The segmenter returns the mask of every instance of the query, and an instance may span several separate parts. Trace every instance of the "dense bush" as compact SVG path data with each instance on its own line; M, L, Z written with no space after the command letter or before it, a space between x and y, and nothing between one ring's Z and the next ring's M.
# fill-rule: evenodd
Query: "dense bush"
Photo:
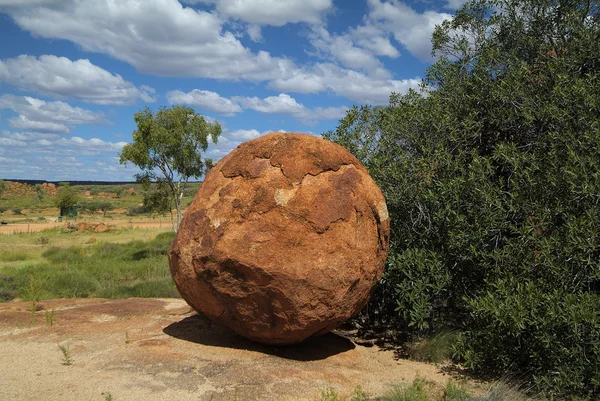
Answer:
M427 72L422 92L391 96L389 107L355 107L327 137L349 148L367 167L386 195L391 218L392 239L387 271L367 311L368 317L391 321L400 329L427 332L454 329L462 331L455 352L470 367L502 372L515 371L528 376L539 389L551 394L569 393L600 394L600 16L598 3L585 1L514 0L469 2L454 18L437 28L432 41L438 60Z
M137 205L139 206L134 206L128 209L127 214L129 216L136 216L144 214L151 214L151 210L142 205Z

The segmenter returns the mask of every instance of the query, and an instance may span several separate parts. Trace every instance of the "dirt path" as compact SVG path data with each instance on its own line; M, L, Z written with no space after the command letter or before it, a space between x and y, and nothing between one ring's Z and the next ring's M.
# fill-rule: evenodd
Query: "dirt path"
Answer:
M65 223L52 222L50 223L19 223L0 225L0 234L11 234L18 233L37 232L58 227L64 227ZM108 224L119 227L142 228L171 227L170 222L134 222L130 223L121 221L117 222L107 221L106 224Z
M371 394L382 394L393 384L411 381L418 375L440 387L449 379L433 365L394 359L392 351L356 345L349 340L331 333L296 346L276 348L252 343L208 322L190 311L184 301L177 299L130 299L124 300L78 299L43 301L44 310L33 313L28 311L30 303L16 302L0 305L0 400L214 400L318 400L320 391L330 385L344 395L350 395L358 383ZM72 366L64 366L59 344L65 347L73 362ZM49 316L55 307L54 325L48 325L45 316Z

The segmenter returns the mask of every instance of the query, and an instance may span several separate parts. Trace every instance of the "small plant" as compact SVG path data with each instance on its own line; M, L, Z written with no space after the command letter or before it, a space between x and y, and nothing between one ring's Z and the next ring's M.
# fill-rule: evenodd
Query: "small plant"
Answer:
M44 246L48 245L50 241L48 236L43 235L36 239L35 243L43 247Z
M338 392L330 385L320 391L320 401L341 401L341 399Z
M36 312L40 309L40 305L38 300L32 300L29 306L30 318L30 324L34 324L36 322L37 318Z
M354 391L354 395L348 400L353 401L365 401L369 400L369 394L363 390L361 386L357 384Z
M22 215L22 209L17 207L11 209L13 214L16 215Z
M68 343L64 345L59 344L58 347L62 354L62 364L66 366L70 366L73 364L73 360L69 345Z
M451 359L453 352L453 345L457 338L457 334L453 332L441 332L431 337L425 338L419 341L413 342L408 345L408 354L410 358L414 360L435 363L439 363Z
M46 279L40 275L33 273L29 275L28 285L24 289L23 294L24 298L28 299L32 301L32 309L35 311L39 310L39 302L42 296L42 294L46 285Z
M112 397L111 393L107 392L106 393L102 393L102 394L104 397L105 401L113 401L113 397Z
M508 385L504 383L498 382L492 386L484 396L477 397L471 398L467 401L531 401L532 399L522 394L516 387Z
M455 381L449 380L444 389L444 395L442 401L468 401L471 399L468 393L464 387L459 383L453 382Z
M407 386L398 386L389 391L385 396L381 398L384 401L428 401L429 398L425 389L426 384L423 378L418 377L414 379L413 383Z
M53 326L56 318L56 312L54 308L53 307L50 311L46 310L45 313L45 321L48 326Z
M125 344L130 344L131 342L129 335L129 332L127 331L125 331Z

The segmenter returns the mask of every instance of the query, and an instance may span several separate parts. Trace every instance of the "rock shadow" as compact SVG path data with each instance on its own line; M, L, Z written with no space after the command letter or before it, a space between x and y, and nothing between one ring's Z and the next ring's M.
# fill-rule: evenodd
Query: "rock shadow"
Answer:
M238 335L229 329L213 323L201 315L194 315L173 323L163 329L164 333L175 338L204 345L254 351L276 356L287 359L299 361L309 361L320 360L354 349L355 345L350 340L333 333L328 333L324 335L310 338L300 344L281 346L275 346L256 343Z

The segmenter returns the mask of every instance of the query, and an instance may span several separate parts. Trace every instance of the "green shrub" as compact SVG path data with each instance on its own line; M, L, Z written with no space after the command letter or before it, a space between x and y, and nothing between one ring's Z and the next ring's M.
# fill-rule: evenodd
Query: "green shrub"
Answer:
M84 270L72 269L66 270L53 273L47 280L47 287L52 291L52 297L61 298L85 298L93 296L101 286L98 280Z
M136 216L144 214L149 214L150 212L150 210L144 206L141 206L137 205L139 206L134 206L128 209L127 214L129 216Z
M35 240L35 243L42 246L49 244L50 240L48 236L44 235L42 235Z
M11 300L15 298L18 291L18 284L15 278L10 276L6 276L0 275L0 302L3 302Z
M363 162L385 194L391 221L391 249L384 276L366 311L368 322L378 320L419 335L446 330L463 331L455 354L474 369L518 374L549 396L576 394L592 397L600 396L600 203L600 21L600 10L586 1L550 2L539 0L469 1L454 19L443 23L433 34L433 46L439 60L428 69L424 84L426 92L391 96L389 107L354 107L333 131L324 136L346 147Z
M453 354L453 347L456 341L457 333L453 332L442 332L434 335L428 336L412 342L408 344L408 354L409 358L414 360L435 363L439 363L450 360Z
M457 353L463 356L468 367L491 369L500 375L510 369L527 372L532 376L534 384L551 395L558 395L562 393L587 394L590 384L600 382L600 299L597 295L584 292L570 293L561 288L544 291L535 281L510 279L505 281L499 279L493 292L468 300L473 315L472 326L461 337L456 347ZM552 367L552 373L548 375L548 367Z
M55 247L51 247L41 254L48 260L53 263L68 263L77 264L82 262L85 257L86 249L82 247L78 246L74 246L67 248Z

